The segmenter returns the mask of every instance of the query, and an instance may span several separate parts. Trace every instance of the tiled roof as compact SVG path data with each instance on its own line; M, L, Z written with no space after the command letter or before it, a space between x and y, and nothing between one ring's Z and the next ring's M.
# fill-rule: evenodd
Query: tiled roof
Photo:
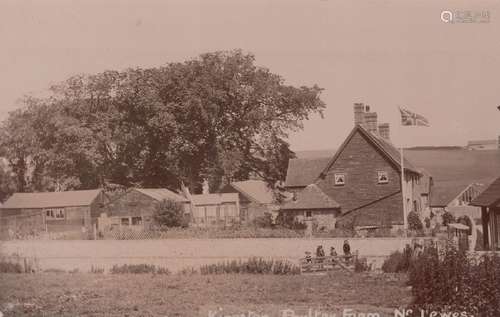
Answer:
M286 187L303 187L308 185L314 182L331 159L330 157L320 157L322 158L293 159L289 160L286 179L285 184Z
M500 205L500 177L499 177L492 183L477 197L473 200L471 204L476 206L489 207L497 206L498 208Z
M38 208L82 206L88 206L94 201L101 191L101 189L97 189L95 190L80 190L74 191L52 192L26 193L14 193L4 204L1 208L5 209Z
M417 166L423 168L429 172L435 182L454 182L460 185L463 184L480 183L489 184L500 174L500 150L490 150L474 151L462 149L406 149L404 152L406 157Z
M233 188L242 194L248 199L261 204L271 204L275 201L273 191L269 187L265 181L259 180L248 180L246 181L232 182L231 185Z
M446 206L462 192L467 188L470 184L462 182L434 182L434 184L431 188L431 194L430 207L442 207Z
M400 151L394 147L394 145L377 134L372 133L367 130L361 125L356 125L351 132L344 142L337 151L333 157L328 163L325 167L322 172L326 173L327 171L336 160L350 141L355 134L359 132L363 135L368 139L370 143L380 150L385 156L388 159L400 170L401 168L401 158ZM408 160L404 154L403 161L404 165L404 169L411 171L415 173L420 174L419 170Z
M191 202L195 205L216 205L224 203L234 203L239 201L238 193L215 193L211 194L191 194Z
M291 210L314 209L335 209L340 207L340 205L323 192L319 187L314 184L310 184L303 189L297 193L296 199L285 203L281 208L283 210Z
M134 190L136 190L158 201L169 200L171 200L179 202L189 202L189 200L183 196L182 196L167 189L163 188L134 188Z
M374 133L371 133L365 129L361 126L358 126L360 131L364 132L368 136L389 156L391 160L395 162L400 169L401 167L401 157L400 150L396 148L393 144L379 135ZM403 156L404 169L406 169L420 174L420 172L408 158L404 151Z
M312 183L320 176L320 174L330 167L343 150L355 133L358 131L367 137L375 147L381 150L382 153L400 169L401 167L401 158L400 151L394 147L391 143L377 134L371 133L361 126L356 125L344 142L334 155L333 157L310 158L304 159L290 159L288 167L286 181L286 187L302 187ZM404 166L405 170L409 170L414 172L420 174L420 170L414 166L414 164L408 159L405 151L404 156Z

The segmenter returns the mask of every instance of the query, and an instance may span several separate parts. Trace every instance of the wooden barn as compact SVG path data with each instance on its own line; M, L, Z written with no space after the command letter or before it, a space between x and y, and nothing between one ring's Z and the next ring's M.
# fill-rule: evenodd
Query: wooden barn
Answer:
M237 193L214 193L212 194L195 194L190 196L192 207L192 216L191 218L193 226L201 227L222 226L230 226L241 222L240 208L239 201L239 197Z
M500 250L500 176L492 183L478 196L471 202L471 205L481 207L481 214L483 230L483 238L484 248L487 250Z
M75 231L82 230L82 227L90 229L97 217L103 209L104 196L101 189L94 190L85 190L54 192L26 193L15 193L0 207L0 216L3 225L14 231L32 228L29 230L54 232Z
M114 227L124 227L137 230L148 229L153 225L153 215L159 203L165 200L170 200L182 204L185 214L191 213L190 202L186 197L164 188L131 188L123 193L112 198L106 203L103 214L99 216L98 230L105 230Z
M274 194L265 181L259 180L248 180L246 181L241 181L233 182L225 186L221 191L223 193L238 193L239 198L241 221L244 223L250 223L257 218L264 216L265 213L273 214L277 214L279 207L275 199Z

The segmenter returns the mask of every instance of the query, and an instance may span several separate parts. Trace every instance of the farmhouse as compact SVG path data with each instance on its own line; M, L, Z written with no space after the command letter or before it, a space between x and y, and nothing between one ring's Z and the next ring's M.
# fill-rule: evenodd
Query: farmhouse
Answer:
M483 238L484 248L488 250L500 250L500 176L470 203L472 205L481 207L481 214L483 230Z
M101 230L114 227L127 227L133 229L149 229L153 224L153 215L159 203L166 199L180 203L183 207L186 214L191 213L190 202L186 197L164 188L130 188L122 194L106 203L105 212L99 218L98 228Z
M231 183L222 188L221 193L237 193L239 198L241 222L250 222L256 219L256 218L264 216L265 213L275 213L280 208L276 202L273 191L269 187L266 182L259 180L248 180L246 181L240 181Z
M281 207L283 217L291 217L294 221L310 223L312 226L322 230L326 229L330 230L335 228L336 219L340 213L340 205L323 192L316 184L310 184L302 190L295 193L293 198Z
M201 227L220 226L230 226L237 223L240 223L240 214L239 197L238 193L214 193L212 194L195 194L190 196L192 207L192 215L191 220L193 226Z
M103 209L103 194L101 189L94 190L84 190L57 192L25 193L15 193L8 199L0 209L0 215L2 219L2 224L8 227L15 232L19 230L24 231L27 229L37 231L60 232L81 230L83 226L89 230L92 224Z
M363 228L385 227L400 228L403 224L403 203L407 211L412 211L420 212L427 207L430 179L426 179L426 175L405 158L401 161L400 152L390 142L389 124L377 124L377 115L362 104L354 104L355 125L351 132L335 154L321 167L325 160L313 159L309 165L306 160L297 161L291 160L287 171L286 188L297 193L297 202L301 199L300 191L304 191L309 184L313 184L338 205L339 212L336 223L337 227ZM401 168L404 168L404 190L402 189L401 174Z

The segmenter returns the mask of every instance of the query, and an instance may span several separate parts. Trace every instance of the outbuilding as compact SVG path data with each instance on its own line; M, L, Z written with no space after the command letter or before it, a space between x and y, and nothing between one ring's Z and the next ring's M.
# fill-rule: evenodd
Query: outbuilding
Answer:
M500 177L494 181L478 196L471 202L471 205L481 207L481 215L483 230L483 240L484 248L488 250L500 250Z

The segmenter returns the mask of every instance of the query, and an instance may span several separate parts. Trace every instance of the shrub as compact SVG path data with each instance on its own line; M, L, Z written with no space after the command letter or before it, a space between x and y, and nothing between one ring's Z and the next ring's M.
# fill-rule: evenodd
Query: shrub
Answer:
M484 255L476 261L469 259L465 253L449 245L439 254L435 248L427 248L420 257L412 261L409 272L409 284L412 285L413 302L410 308L418 310L422 309L443 312L466 312L470 315L479 316L500 316L500 267L500 259L498 255Z
M205 265L200 268L200 273L203 275L218 274L237 274L241 273L252 274L268 274L285 275L300 274L300 268L296 265L285 260L267 260L260 258L249 258L248 260L242 261L241 260L237 261L236 260Z
M189 221L184 214L184 210L182 204L171 200L162 200L156 207L154 212L153 217L157 225L161 226L172 227L186 227L189 225Z
M115 265L111 268L110 273L115 274L143 274L147 273L160 274L170 274L168 269L149 264L125 264L123 265Z
M0 273L23 273L23 267L18 263L14 263L1 261L0 264Z
M264 213L264 215L259 217L256 217L253 221L253 222L256 227L263 228L271 228L273 224L272 217L273 216L269 213Z
M445 211L442 216L442 222L443 226L447 226L448 224L456 222L454 217L450 212L446 211Z
M103 274L104 272L104 268L102 267L100 267L92 265L91 268L90 273L97 274Z
M277 224L285 228L295 230L304 230L308 227L305 223L297 221L295 217L292 213L280 211L276 220Z
M427 216L424 220L426 229L430 229L431 225L431 219L428 217Z
M408 215L407 217L409 229L412 230L419 231L423 229L423 225L418 215L415 211L411 211Z
M366 258L361 258L361 259L356 257L354 264L354 268L355 272L361 272L370 271L371 269L371 265L368 265L367 260Z
M388 273L396 273L407 272L409 268L411 259L412 252L411 248L408 244L402 252L398 251L391 253L389 257L386 259L384 261L381 268L383 272Z

